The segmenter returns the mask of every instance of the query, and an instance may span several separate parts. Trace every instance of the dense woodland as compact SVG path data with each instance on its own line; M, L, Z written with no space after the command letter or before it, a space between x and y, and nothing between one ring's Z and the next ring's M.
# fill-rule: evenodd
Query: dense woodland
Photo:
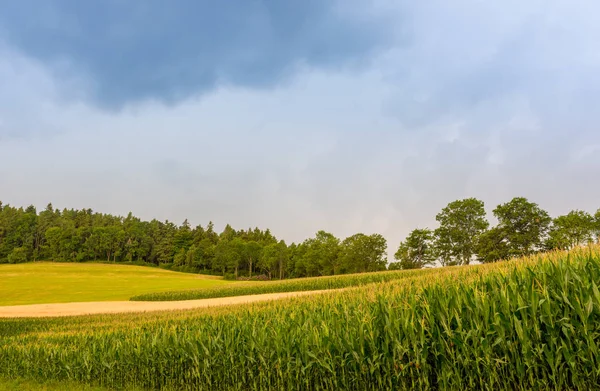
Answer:
M553 219L540 207L524 198L518 197L492 210L499 224L490 228L482 201L472 198L452 202L435 217L439 226L435 229L415 229L401 242L395 255L396 262L388 263L386 258L387 240L380 234L367 235L359 233L342 240L329 233L322 231L301 243L287 245L283 240L279 240L267 229L236 230L228 224L222 232L215 232L212 221L205 226L191 227L186 219L180 226L168 221L143 221L130 213L127 217L98 213L91 210L56 209L50 204L38 214L36 207L18 208L0 203L0 263L17 263L45 260L65 262L99 261L150 264L177 270L224 275L231 278L287 278L328 275L396 269L411 269L434 265L448 266L468 264L474 261L491 262L553 249L566 249L600 240L600 209L594 214L577 210Z

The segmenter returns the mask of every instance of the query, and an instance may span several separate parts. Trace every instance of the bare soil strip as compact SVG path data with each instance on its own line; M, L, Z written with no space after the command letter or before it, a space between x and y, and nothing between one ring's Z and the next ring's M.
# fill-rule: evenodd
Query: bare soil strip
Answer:
M181 301L171 301L149 302L127 301L85 302L42 304L7 306L0 306L0 318L47 317L72 316L137 312L180 310L249 303L273 300L327 292L327 290L318 290L316 291L306 291L264 294L195 300Z

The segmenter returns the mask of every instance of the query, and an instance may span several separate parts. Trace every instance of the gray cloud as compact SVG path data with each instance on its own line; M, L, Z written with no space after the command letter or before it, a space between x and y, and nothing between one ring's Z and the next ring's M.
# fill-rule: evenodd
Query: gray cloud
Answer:
M94 82L89 95L105 107L119 107L128 102L151 98L173 102L210 90L223 83L254 87L271 87L292 74L300 62L316 67L337 67L364 62L365 57L386 44L388 34L381 17L374 15L369 19L361 19L355 14L344 10L349 6L357 6L359 2L343 2L331 0L294 0L282 2L277 0L236 0L224 2L181 0L173 4L158 0L142 1L107 1L99 3L64 0L52 0L41 4L36 1L3 1L0 22L8 41L31 57L52 65L53 71L58 78L68 77L75 70Z

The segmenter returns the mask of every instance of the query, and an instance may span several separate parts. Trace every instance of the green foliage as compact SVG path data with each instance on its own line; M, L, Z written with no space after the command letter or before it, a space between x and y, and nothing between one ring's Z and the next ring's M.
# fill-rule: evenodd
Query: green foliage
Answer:
M392 266L389 270L404 269L419 269L432 263L435 259L433 243L433 232L428 229L414 229L409 235L404 242L401 242L394 258L398 261L396 265Z
M469 264L474 254L478 236L488 228L489 224L485 217L485 211L483 202L474 198L459 200L450 203L435 217L440 225L435 231L436 249L437 257L442 265L458 265Z
M498 206L493 212L499 222L498 226L500 227L505 236L509 252L509 256L513 257L517 257L531 254L542 249L548 231L552 220L546 211L542 210L537 204L530 202L525 198L521 197L517 197L509 202Z
M600 244L600 209L598 209L594 216L594 232L596 236L596 242Z
M477 260L485 263L508 259L510 255L510 250L507 241L507 236L502 227L495 227L479 235L475 249L477 256Z
M126 217L97 213L89 209L75 210L57 210L50 204L37 215L35 207L19 208L0 204L0 263L46 260L66 262L102 261L116 263L152 264L167 269L223 276L227 274L247 278L257 274L279 279L324 276L386 270L387 241L382 235L357 233L342 240L331 233L322 231L300 243L287 245L275 237L269 230L252 229L238 230L227 224L221 233L217 233L212 222L194 227L186 220L179 226L169 221L143 221L129 213ZM595 240L600 240L600 209L593 217L586 212L574 211L553 221L538 205L518 197L505 204L500 205L493 211L499 222L498 226L488 230L483 201L472 198L450 202L436 217L440 225L434 230L433 243L427 239L427 252L422 260L416 259L414 250L411 254L406 244L397 251L397 261L389 265L389 269L420 267L430 263L443 266L469 264L473 258L487 262L530 254L547 249L566 249Z
M117 389L134 386L146 389L215 390L590 390L600 389L600 294L597 284L600 279L600 251L597 247L485 265L400 272L412 277L391 282L289 300L234 307L175 312L44 319L8 319L0 321L0 377L38 380L72 381Z
M0 378L0 391L109 391L109 389L102 387L96 387L90 386L80 383L65 381L54 381L46 382L18 379L14 379ZM129 388L126 390L137 390L134 388Z
M273 272L279 271L279 278L282 279L284 267L289 258L287 247L283 241L276 243L272 243L264 247L258 263L262 270L266 270L270 280L272 277Z
M579 245L585 245L595 240L595 222L594 217L587 212L576 210L566 215L555 218L552 223L548 238L546 242L546 247L550 249L570 249Z
M299 245L292 244L289 250L287 245L273 236L269 229L263 230L258 229L238 230L227 224L220 234L215 232L213 223L192 228L186 219L180 226L168 221L142 221L131 213L124 217L95 213L91 209L75 210L57 210L50 204L38 215L34 207L16 208L0 204L0 263L48 260L63 262L101 261L117 263L153 264L169 270L182 270L202 273L250 277L254 274L267 275L274 278L282 278L333 275L365 271L383 270L385 266L386 241L380 234L369 235L357 234L347 239L342 247L339 239L329 233L322 231Z
M28 261L28 257L27 250L25 247L17 247L13 249L13 250L8 256L8 263L15 264L20 263L24 263Z
M385 270L387 260L386 256L387 242L385 238L379 234L366 235L359 233L345 239L341 244L340 254L341 262L341 269L343 273L350 273L369 272Z

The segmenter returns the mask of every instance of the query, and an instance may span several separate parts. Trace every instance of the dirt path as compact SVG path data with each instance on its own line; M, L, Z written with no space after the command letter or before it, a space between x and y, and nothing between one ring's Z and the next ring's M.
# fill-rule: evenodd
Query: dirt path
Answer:
M0 306L0 318L23 317L51 317L117 313L138 312L180 310L218 306L249 303L315 294L326 292L325 290L312 291L277 293L217 298L196 300L178 301L145 302L129 301L84 302L43 304L8 306Z

